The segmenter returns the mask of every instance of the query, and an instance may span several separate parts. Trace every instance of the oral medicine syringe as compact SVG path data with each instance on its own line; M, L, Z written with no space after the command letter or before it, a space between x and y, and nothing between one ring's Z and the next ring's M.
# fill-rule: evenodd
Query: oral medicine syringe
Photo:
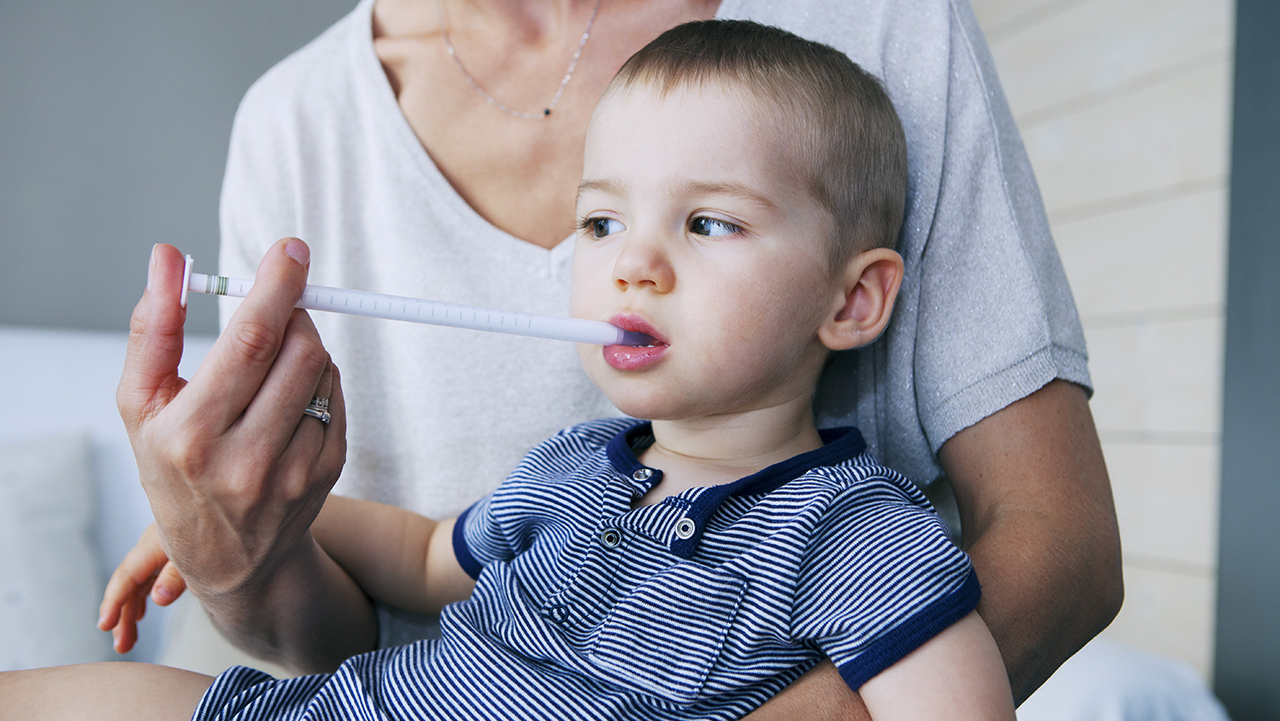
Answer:
M648 346L654 341L649 335L632 331L627 331L605 322L494 310L413 298L313 285L307 285L296 307L372 317L601 345ZM193 292L244 298L253 285L253 281L192 272L193 258L189 254L185 258L181 303L185 308L188 291Z

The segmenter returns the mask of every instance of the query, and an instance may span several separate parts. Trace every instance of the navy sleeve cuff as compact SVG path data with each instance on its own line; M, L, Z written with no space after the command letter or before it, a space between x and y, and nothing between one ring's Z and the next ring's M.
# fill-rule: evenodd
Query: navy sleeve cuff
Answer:
M463 569L471 578L478 579L483 569L483 565L476 560L468 547L465 535L465 524L468 516L475 506L469 507L459 515L455 522L452 535L452 542L456 558Z
M864 683L903 658L976 608L981 592L976 573L971 569L969 575L960 587L930 604L890 631L853 659L839 666L840 675L855 693Z

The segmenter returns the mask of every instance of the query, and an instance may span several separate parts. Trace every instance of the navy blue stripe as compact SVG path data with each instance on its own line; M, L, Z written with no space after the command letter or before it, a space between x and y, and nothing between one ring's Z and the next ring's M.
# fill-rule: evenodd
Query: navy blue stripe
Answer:
M820 431L824 446L772 465L737 481L708 489L695 501L687 515L696 525L694 535L687 539L677 539L671 545L671 552L683 558L690 558L695 552L708 522L728 496L762 495L776 490L792 480L817 467L835 465L860 455L866 448L866 443L857 428L847 427Z
M832 466L853 458L864 452L867 446L859 431L851 426L832 429L825 429L819 432L824 445L819 448L778 463L728 485L733 496L759 495L771 492L809 471L820 466Z
M980 598L981 590L976 573L971 569L964 583L954 591L926 606L871 645L854 659L840 666L839 671L849 687L856 692L864 683L894 664L975 609Z
M467 543L465 535L466 519L476 505L472 505L462 512L456 520L452 535L453 548L458 562L465 572L473 579L478 579L484 567L473 556Z
M772 465L732 483L716 487L718 492L724 488L721 500L729 495L761 495L775 490L790 481L817 467L835 465L855 457L864 452L867 446L860 432L852 427L819 430L823 446ZM653 433L651 422L638 421L619 433L608 443L606 451L611 464L621 473L628 476L645 466L637 459L634 449L634 440Z
M647 421L638 421L618 433L608 444L606 448L607 456L614 468L624 475L631 476L635 471L646 467L638 461L633 448L633 443L640 437L646 435L652 435L652 424Z

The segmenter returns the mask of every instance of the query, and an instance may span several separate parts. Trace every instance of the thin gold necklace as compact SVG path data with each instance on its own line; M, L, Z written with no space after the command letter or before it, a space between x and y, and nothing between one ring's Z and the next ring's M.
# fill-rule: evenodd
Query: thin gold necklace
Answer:
M582 35L578 46L551 102L539 113L525 113L506 106L483 89L465 68L452 45L444 13L443 0L437 0L438 15L447 53L470 86L489 103L500 110L514 117L529 119L544 119L550 116L560 99L572 76L589 36L603 0L597 0L589 21Z

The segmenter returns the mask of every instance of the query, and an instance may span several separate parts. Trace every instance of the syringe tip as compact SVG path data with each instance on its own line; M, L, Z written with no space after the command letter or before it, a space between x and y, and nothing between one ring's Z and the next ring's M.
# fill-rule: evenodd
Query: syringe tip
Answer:
M649 335L634 331L629 331L623 330L618 345L634 346L641 347L652 345L656 343L656 339Z

